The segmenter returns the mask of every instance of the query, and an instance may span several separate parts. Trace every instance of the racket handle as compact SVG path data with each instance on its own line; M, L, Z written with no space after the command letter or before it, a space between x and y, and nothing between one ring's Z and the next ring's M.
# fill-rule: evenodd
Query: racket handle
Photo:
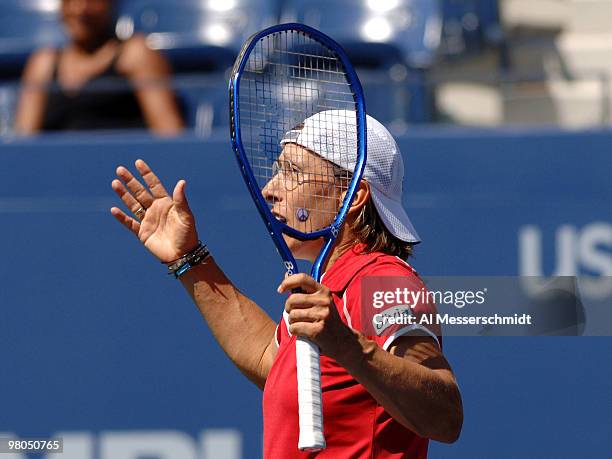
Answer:
M296 341L297 380L299 415L299 435L298 448L303 451L320 451L326 447L323 431L323 424L322 401L320 367L320 355L318 347L310 341L304 338L298 337Z

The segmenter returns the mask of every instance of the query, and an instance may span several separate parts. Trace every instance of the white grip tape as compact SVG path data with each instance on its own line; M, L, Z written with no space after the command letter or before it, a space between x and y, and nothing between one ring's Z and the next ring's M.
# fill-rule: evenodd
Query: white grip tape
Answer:
M303 451L318 451L324 449L326 445L323 430L322 400L320 370L320 356L318 347L307 339L298 337L296 343L297 382L299 414L299 435L298 448Z

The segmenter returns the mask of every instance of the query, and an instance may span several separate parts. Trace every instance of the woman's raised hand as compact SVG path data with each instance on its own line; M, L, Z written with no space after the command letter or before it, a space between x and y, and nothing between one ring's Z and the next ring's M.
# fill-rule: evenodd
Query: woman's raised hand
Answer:
M111 186L134 217L129 216L119 208L115 207L111 208L111 214L122 224L135 234L147 249L162 262L169 263L179 258L194 249L198 243L198 237L194 217L189 207L185 194L186 181L180 180L176 185L171 197L159 179L145 162L139 159L135 162L135 166L146 186L141 183L126 167L119 166L116 171L118 178L113 181Z

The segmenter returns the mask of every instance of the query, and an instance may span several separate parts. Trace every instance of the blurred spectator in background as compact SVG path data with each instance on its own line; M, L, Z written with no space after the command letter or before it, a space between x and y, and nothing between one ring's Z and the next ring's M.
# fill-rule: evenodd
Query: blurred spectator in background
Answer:
M70 42L62 49L40 49L30 57L22 77L22 88L15 121L15 131L20 134L32 134L42 130L77 130L143 128L147 126L157 134L170 135L179 133L184 127L174 94L170 87L170 68L163 56L148 47L143 36L136 35L125 41L118 40L114 33L114 0L62 0L62 17Z

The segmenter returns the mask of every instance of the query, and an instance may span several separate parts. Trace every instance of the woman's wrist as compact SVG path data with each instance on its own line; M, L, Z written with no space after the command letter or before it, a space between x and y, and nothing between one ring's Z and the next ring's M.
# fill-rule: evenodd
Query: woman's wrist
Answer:
M377 343L369 339L361 333L355 330L349 329L350 336L347 335L342 344L342 350L335 360L351 373L361 367L365 361L369 360L377 349Z
M177 279L180 277L193 267L203 263L210 257L210 253L206 245L199 241L197 245L194 249L175 260L165 263L168 268L168 274L173 275Z

